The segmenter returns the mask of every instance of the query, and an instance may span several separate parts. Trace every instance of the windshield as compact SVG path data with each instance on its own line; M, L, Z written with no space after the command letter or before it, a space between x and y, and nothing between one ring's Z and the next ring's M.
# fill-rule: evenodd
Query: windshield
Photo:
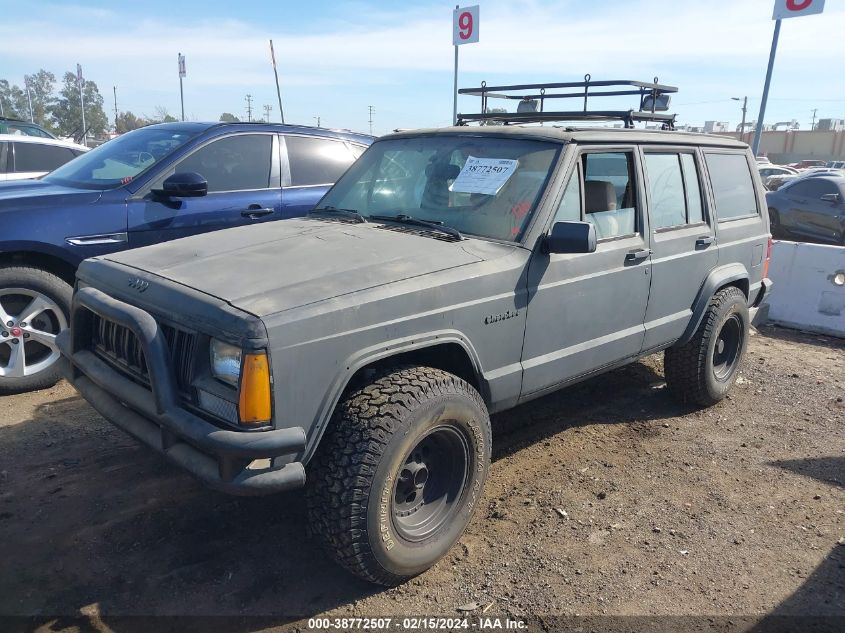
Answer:
M95 189L108 189L127 184L140 174L169 154L200 131L195 128L187 129L169 128L141 128L119 136L90 151L79 156L45 176L43 180L56 184L75 187Z
M385 140L374 143L325 196L318 206L358 212L363 216L406 216L451 227L463 233L501 240L514 241L520 238L545 186L561 146L554 143L505 138L450 134L448 135Z

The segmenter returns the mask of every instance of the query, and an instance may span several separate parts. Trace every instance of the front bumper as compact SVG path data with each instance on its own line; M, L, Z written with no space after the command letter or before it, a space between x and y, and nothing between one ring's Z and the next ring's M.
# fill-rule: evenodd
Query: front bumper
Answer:
M166 342L155 319L145 311L112 298L93 288L81 288L74 295L70 328L57 336L57 344L63 356L61 364L65 377L98 412L109 421L187 470L211 487L228 493L240 495L260 495L301 487L305 484L304 466L292 459L305 450L306 432L300 427L259 431L243 431L225 430L180 407L172 369L167 361ZM87 348L89 339L86 310L130 329L139 340L145 355L151 388L147 389L126 377Z

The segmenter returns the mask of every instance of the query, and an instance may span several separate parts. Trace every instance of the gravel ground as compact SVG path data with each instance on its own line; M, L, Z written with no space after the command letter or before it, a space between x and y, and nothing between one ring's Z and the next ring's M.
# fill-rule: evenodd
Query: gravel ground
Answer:
M483 501L467 532L450 554L431 570L401 587L387 590L361 582L334 566L307 536L302 498L295 494L241 500L210 491L101 419L65 384L41 392L0 398L0 614L35 616L49 630L108 630L109 619L131 614L265 616L239 628L264 629L309 616L459 615L458 606L476 607L472 615L733 615L801 614L845 616L845 341L766 327L752 337L741 379L727 400L702 412L677 406L666 392L659 355L494 417L494 462ZM50 619L83 615L87 625Z

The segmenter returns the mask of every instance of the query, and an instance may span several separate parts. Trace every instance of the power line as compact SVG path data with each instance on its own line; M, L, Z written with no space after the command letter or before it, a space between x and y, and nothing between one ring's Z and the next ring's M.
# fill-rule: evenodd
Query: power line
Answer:
M369 131L370 135L373 135L373 119L374 107L371 105L368 106L369 112Z

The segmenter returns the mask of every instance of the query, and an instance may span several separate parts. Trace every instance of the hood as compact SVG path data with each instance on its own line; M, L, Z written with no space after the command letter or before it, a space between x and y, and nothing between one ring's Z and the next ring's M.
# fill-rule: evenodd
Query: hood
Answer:
M72 199L75 204L93 203L101 197L103 191L72 188L54 184L41 180L19 180L0 183L0 212L13 206L17 209L24 207L36 207L42 205L52 205Z
M106 259L152 273L216 297L259 317L398 281L480 261L481 257L466 251L461 242L447 242L413 233L399 232L383 228L381 224L353 224L310 219L278 221L214 232L108 256Z

